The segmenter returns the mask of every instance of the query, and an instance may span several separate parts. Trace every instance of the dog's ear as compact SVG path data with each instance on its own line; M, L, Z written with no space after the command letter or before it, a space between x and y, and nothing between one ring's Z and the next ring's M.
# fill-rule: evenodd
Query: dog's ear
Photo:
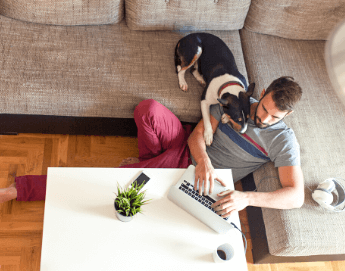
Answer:
M251 83L248 87L246 94L247 96L251 97L253 95L255 87L255 83Z
M249 100L252 95L253 95L255 87L255 83L251 83L248 88L247 92L240 92L239 95L239 99L243 109L245 115L246 121L249 119L250 115L250 104Z
M227 99L223 99L217 98L218 101L223 105L227 106L229 102L228 101Z

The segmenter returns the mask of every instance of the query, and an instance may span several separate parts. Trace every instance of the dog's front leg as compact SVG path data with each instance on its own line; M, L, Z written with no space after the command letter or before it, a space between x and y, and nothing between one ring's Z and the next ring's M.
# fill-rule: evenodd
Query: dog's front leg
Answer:
M198 62L196 61L191 71L194 76L197 80L204 88L206 87L206 83L203 77L199 72L198 67Z
M180 88L184 91L187 91L188 90L188 86L186 81L185 80L185 75L186 69L182 69L181 66L177 66L178 76L179 84Z
M178 65L176 66L178 75L179 84L180 88L184 91L186 91L188 90L188 86L186 81L185 78L185 72L195 64L201 55L202 53L202 49L199 45L197 51L192 60L187 66L183 65Z
M204 126L204 139L207 146L209 146L212 144L213 138L213 132L210 117L210 104L208 104L206 100L202 100L201 103L201 110L203 118Z

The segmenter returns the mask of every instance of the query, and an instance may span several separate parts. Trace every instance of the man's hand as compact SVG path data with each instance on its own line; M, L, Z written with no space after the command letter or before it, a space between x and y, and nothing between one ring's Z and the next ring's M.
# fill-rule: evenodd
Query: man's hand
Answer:
M204 194L209 194L207 193L208 189L208 183L210 184L209 189L209 193L211 194L213 190L214 186L214 180L217 180L221 185L226 186L226 184L219 178L218 177L211 163L206 161L207 162L199 163L197 164L195 170L195 177L194 188L196 191L198 187L200 189L198 189L200 196L202 193L202 187L204 187Z
M249 204L249 198L246 192L244 192L233 190L227 190L218 194L218 196L222 197L223 196L225 197L211 205L212 208L216 211L218 215L220 215L225 218L230 216L234 211L240 211L247 207Z
M250 191L246 192L231 190L224 191L218 194L222 199L216 202L211 206L217 213L223 217L228 217L235 211L240 211L249 206L253 206L266 208L285 209L300 208L304 202L304 183L303 174L300 166L287 166L278 168L280 182L283 188L269 192L256 192Z
M204 194L208 194L208 185L209 183L209 192L212 193L214 185L214 179L224 186L226 186L224 182L219 178L216 173L209 157L206 151L206 145L203 137L205 129L204 122L202 118L193 131L188 140L188 144L192 155L196 162L194 188L199 190L200 195L204 189ZM219 123L211 114L210 119L212 129L212 133L214 134L218 126Z

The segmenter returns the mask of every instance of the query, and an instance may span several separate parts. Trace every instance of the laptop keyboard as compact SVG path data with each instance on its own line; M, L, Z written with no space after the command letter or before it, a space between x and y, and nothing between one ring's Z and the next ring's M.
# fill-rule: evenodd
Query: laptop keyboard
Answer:
M194 190L194 186L190 183L188 181L184 180L184 182L180 185L179 189L199 202L207 208L216 213L212 207L210 206L217 201L215 201L215 200L210 197L206 195L199 195L198 191L196 191ZM228 216L227 218L223 218L224 220L228 220Z

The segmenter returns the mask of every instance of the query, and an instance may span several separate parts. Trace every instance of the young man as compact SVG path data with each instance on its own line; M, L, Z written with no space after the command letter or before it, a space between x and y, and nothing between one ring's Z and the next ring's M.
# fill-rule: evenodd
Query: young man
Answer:
M252 98L251 112L246 133L242 135L236 132L229 126L221 122L222 111L220 105L211 106L211 122L214 135L213 143L208 148L203 138L204 125L201 119L189 138L188 142L193 161L196 166L195 187L199 187L199 194L203 186L205 192L212 191L215 179L224 184L216 175L214 168L232 168L234 182L239 180L265 163L272 160L278 169L282 189L265 193L253 192L228 191L220 194L224 197L213 205L214 209L225 218L235 211L239 211L250 205L260 207L283 209L297 208L301 207L304 201L304 184L302 171L300 165L300 153L299 146L293 131L286 126L282 120L293 112L293 107L301 98L302 90L292 77L282 77L273 81L266 91L262 91L259 102Z

